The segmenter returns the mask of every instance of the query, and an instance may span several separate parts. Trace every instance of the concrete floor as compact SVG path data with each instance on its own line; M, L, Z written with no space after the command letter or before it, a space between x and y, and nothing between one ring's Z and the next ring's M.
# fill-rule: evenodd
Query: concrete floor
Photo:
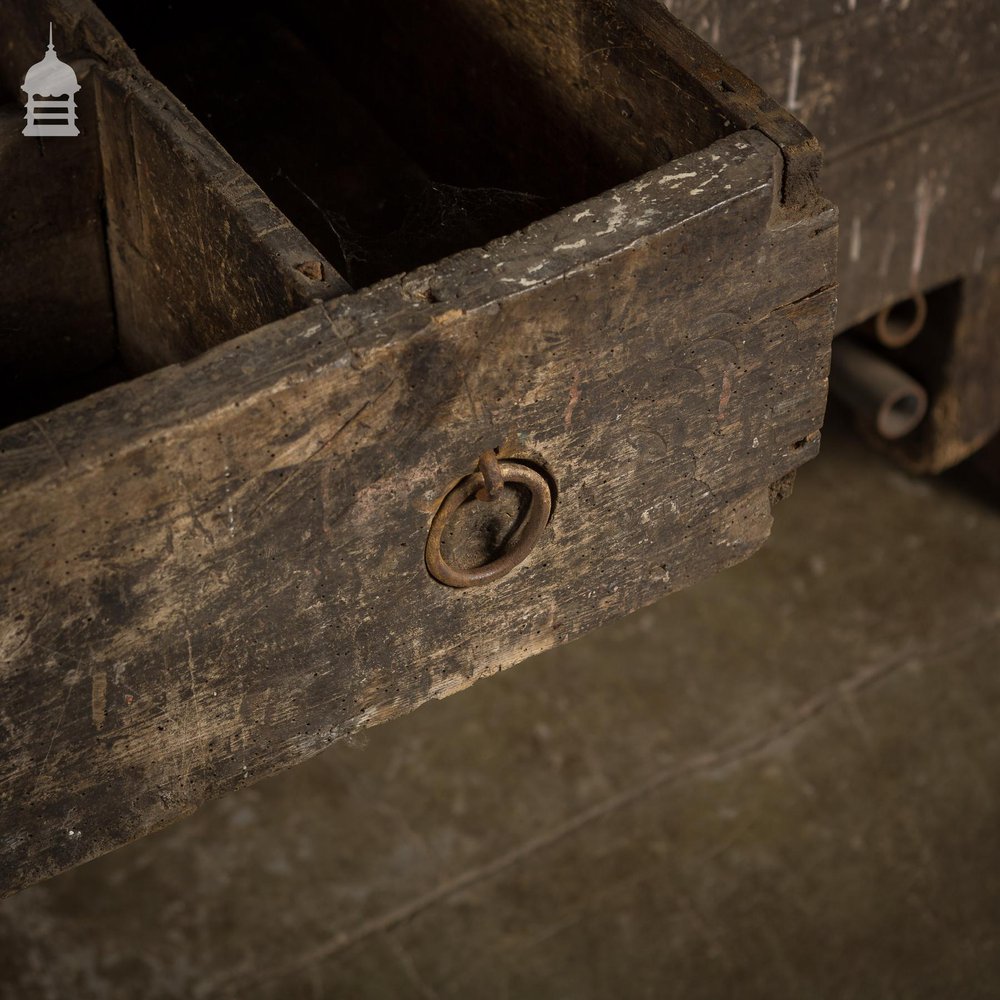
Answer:
M309 763L215 803L180 824L0 904L0 996L7 998L561 998L975 998L1000 996L1000 514L960 475L930 483L909 479L869 453L836 423L826 433L821 458L801 472L794 495L778 508L774 537L763 553L721 577L371 733L364 743L338 746Z

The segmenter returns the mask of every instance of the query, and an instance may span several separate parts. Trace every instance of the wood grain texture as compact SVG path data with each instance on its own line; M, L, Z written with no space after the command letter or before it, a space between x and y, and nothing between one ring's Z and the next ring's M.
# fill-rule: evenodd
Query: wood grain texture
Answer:
M160 87L151 91L131 70L100 74L98 101L107 203L109 252L113 274L120 350L126 367L135 374L194 357L208 348L278 318L319 297L325 298L348 289L335 270L284 218L240 167Z
M907 131L829 164L824 174L825 187L839 197L843 220L840 254L841 286L838 327L849 327L905 296L914 288L928 290L966 275L973 279L1000 261L1000 144L984 130L984 122L1000 121L1000 91L924 124L917 135Z
M117 359L113 305L102 214L102 184L94 102L88 89L77 103L81 135L71 143L30 139L22 135L26 110L20 104L0 108L0 400L0 426L28 418L75 397L76 387ZM93 79L88 67L77 63L77 72L85 82Z
M534 192L569 204L652 169L673 157L700 149L741 127L727 118L722 101L706 98L699 80L645 36L632 13L604 0L552 0L543 4L527 0L413 0L375 0L350 15L352 31L381 38L389 56L374 63L365 52L341 51L350 78L384 118L391 118L410 146L424 146L431 171L444 177L466 168L485 183ZM334 5L317 10L315 4L291 0L301 23L315 24L327 37L341 33L345 12ZM685 41L697 53L706 47L693 35ZM661 9L658 16L671 22L673 33L684 31Z
M741 129L757 128L776 141L787 159L785 201L806 203L811 197L819 164L819 145L801 124L653 0L507 0L421 0L409 4L380 0L367 6L360 30L388 36L388 45L402 54L375 66L349 63L376 106L400 94L405 110L398 127L409 132L433 134L440 169L484 151L502 169L497 178L552 197L581 199ZM294 1L288 5L330 32L337 31L341 13ZM439 129L440 117L472 127L473 142L461 131ZM385 87L382 77L402 78ZM439 105L448 104L448 115L440 115ZM436 83L443 72L447 84Z
M348 286L308 241L286 219L185 108L147 74L89 0L49 0L29 7L12 0L0 0L10 65L26 67L39 58L49 21L53 21L63 55L84 56L96 65L79 98L82 106L97 104L91 133L100 143L99 184L107 218L107 239L114 296L117 352L123 367L135 373L187 359L209 347L287 314L315 300L344 292ZM59 193L68 197L68 184Z
M739 130L760 127L794 160L785 175L792 189L805 173L797 167L807 150L818 168L816 143L801 126L653 2L610 3L593 0L410 0L373 0L365 5L291 0L268 14L249 12L236 0L220 0L208 16L197 0L181 0L154 14L125 0L106 0L106 7L145 63L203 119L270 196L357 287L485 242ZM318 128L311 103L289 99L305 78L336 112ZM254 79L244 79L247 64L255 65Z
M928 331L902 361L931 391L931 414L919 432L888 450L909 469L936 472L967 458L998 427L996 306L986 303L996 288L988 273L1000 263L1000 144L995 124L1000 118L1000 12L994 0L946 0L933 4L848 0L832 4L817 0L789 5L766 0L670 0L667 5L804 122L825 145L824 189L841 210L838 330L846 330L918 289L926 292L959 279L965 283L957 324Z
M818 189L818 181L823 155L817 138L753 80L746 76L705 43L680 22L663 17L663 5L657 0L625 0L615 5L629 21L636 33L624 48L625 59L630 58L632 46L641 50L636 37L649 40L654 51L664 53L671 62L683 68L692 81L692 89L707 104L719 103L727 121L740 128L755 128L773 140L781 150L785 166L780 199L788 210L801 213L815 212L824 203ZM638 63L634 80L640 90L646 89L648 79L659 75L647 58ZM669 103L671 94L660 94L661 104Z
M163 370L0 433L2 616L0 620L0 883L6 892L94 856L182 815L207 799L311 755L341 736L404 712L722 569L756 550L769 532L771 487L817 450L834 307L835 211L804 218L778 206L784 163L776 145L754 131L737 134L503 240L311 309L217 348L187 365ZM558 485L555 517L531 559L497 586L459 592L433 582L423 564L423 540L438 500L488 446L543 465Z
M1000 20L994 0L943 0L934 4L849 0L833 4L820 0L792 5L756 0L738 4L728 0L709 0L715 8L704 33L705 13L689 18L691 4L674 0L669 5L676 15L707 36L721 52L806 124L823 142L827 162L834 162L858 148L877 143L896 133L914 130L944 109L959 108L976 96L1000 90L1000 69L994 57L1000 42Z
M490 104L488 120L503 123L512 136L527 131L528 139L509 150L523 176L536 176L541 166L549 179L588 186L641 173L740 129L756 128L778 144L787 162L782 197L787 206L812 211L816 203L816 182L822 156L816 139L787 111L654 0L553 0L542 5L528 0L452 0L446 5L472 50L486 54L492 86L477 90L471 85L483 71L483 60L473 59L455 69L456 85L449 90L459 96L471 90ZM415 5L404 24L405 37L417 36L419 49L440 60L452 38L434 34L438 21L419 12L432 4ZM526 105L545 109L539 119L549 134L534 134L522 111ZM388 4L393 19L405 16L406 5Z
M944 0L933 5L852 0L832 4L819 0L790 5L767 0L668 0L670 10L693 27L796 116L820 139L826 151L823 190L841 209L839 330L846 329L906 296L913 287L929 289L963 275L975 275L1000 259L1000 228L997 217L1000 146L993 123L1000 119L1000 17L994 0Z
M574 172L572 150L564 150L558 202L542 196L507 169L505 150L528 144L523 130L506 135L488 118L488 103L476 100L481 93L454 81L473 58L453 36L449 54L430 52L373 4L344 6L308 4L297 18L285 3L280 9L250 11L236 0L219 0L208 12L199 0L176 0L168 7L138 7L129 0L105 0L104 7L152 73L192 110L271 199L355 288L442 258L517 229L579 199L570 180ZM304 79L332 112L318 117L315 101L289 98L302 90ZM454 105L476 108L458 123L453 119ZM626 178L619 176L585 193L595 194ZM520 119L536 124L542 109L533 104L533 113ZM452 36L435 20L435 38Z

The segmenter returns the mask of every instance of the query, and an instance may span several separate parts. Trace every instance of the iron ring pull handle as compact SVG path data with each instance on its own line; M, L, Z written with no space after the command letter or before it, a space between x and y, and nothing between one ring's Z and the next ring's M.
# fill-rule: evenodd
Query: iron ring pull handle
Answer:
M493 451L487 451L480 457L478 471L467 476L448 493L432 520L425 547L425 560L429 573L441 583L456 588L464 588L488 584L500 579L522 562L534 548L549 520L552 506L551 490L545 478L533 469L519 463L498 460ZM507 483L519 483L530 489L531 499L527 517L516 544L501 556L481 566L467 569L456 567L447 562L441 551L442 535L452 517L461 506L474 496L480 502L491 502L499 498Z

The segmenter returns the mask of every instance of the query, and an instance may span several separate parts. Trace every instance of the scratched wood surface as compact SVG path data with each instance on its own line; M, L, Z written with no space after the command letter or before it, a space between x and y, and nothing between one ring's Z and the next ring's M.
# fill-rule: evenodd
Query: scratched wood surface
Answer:
M771 487L817 450L833 312L835 212L788 217L777 204L783 164L777 147L758 133L745 131L497 243L315 308L213 350L188 365L161 370L1 434L4 616L0 693L3 757L0 882L7 891L84 860L181 816L204 800L315 753L339 737L403 712L743 559L764 541L769 528ZM432 581L423 567L423 542L436 502L484 448L542 463L558 486L556 513L541 545L521 570L491 589L455 592Z
M303 759L342 736L405 712L711 574L753 553L769 534L772 501L788 493L790 475L818 449L835 301L836 211L817 194L818 145L803 127L654 3L554 5L582 30L561 99L565 114L590 117L593 148L624 148L630 178L508 236L350 294L335 273L294 272L290 246L313 250L182 106L153 80L89 3L62 0L12 14L12 36L24 43L51 14L80 49L101 59L97 96L112 278L122 355L133 369L169 365L0 432L0 891L9 892L149 832L222 793ZM538 548L518 571L491 588L459 592L434 583L424 567L423 542L437 503L486 448L542 467L556 486L555 513ZM243 325L284 304L299 281L328 282L315 305L233 340ZM606 52L588 61L582 46L604 39ZM599 95L572 103L583 80ZM643 146L644 128L667 144Z
M346 283L314 247L284 219L241 168L178 106L162 114L163 94L150 95L129 69L99 76L98 98L108 222L108 247L114 282L119 349L127 369L136 374L196 356L207 348L287 314L318 297L327 297L347 289Z
M932 391L929 417L918 433L886 450L913 471L937 472L964 459L1000 427L1000 403L993 389L1000 377L1000 347L995 316L1000 304L991 300L1000 291L990 274L1000 263L1000 140L995 125L1000 118L1000 15L995 0L945 0L934 4L873 0L813 0L791 5L761 0L669 0L668 6L803 121L825 145L823 188L841 209L838 330L845 330L916 289L927 291L960 281L959 310L949 328L926 331L922 345L899 360Z
M610 3L603 0L414 0L373 0L365 5L288 0L279 10L220 0L207 16L198 0L179 0L155 14L126 0L106 0L104 6L144 62L210 127L278 205L356 287L485 242L741 129L758 127L797 161L786 177L806 202L814 193L820 153L813 137L774 102L671 18L655 0ZM338 111L337 120L317 129L312 103L287 100L305 77ZM253 78L231 87L249 61L258 68Z
M946 0L933 4L853 0L831 3L819 0L789 5L760 0L669 0L668 6L805 123L823 143L825 152L824 191L841 209L839 329L845 329L906 295L911 287L929 288L964 275L975 275L1000 258L1000 228L997 223L1000 141L992 125L1000 115L1000 17L995 0Z

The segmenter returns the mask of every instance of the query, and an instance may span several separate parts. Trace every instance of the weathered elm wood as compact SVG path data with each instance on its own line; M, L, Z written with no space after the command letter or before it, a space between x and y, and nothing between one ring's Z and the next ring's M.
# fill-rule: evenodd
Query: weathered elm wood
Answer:
M870 0L832 4L825 2L768 5L781 21L766 31L760 3L714 0L722 19L717 31L710 25L707 36L732 62L793 112L822 140L828 162L901 131L918 130L922 123L946 109L956 109L977 96L1000 89L1000 68L995 57L1000 41L1000 20L994 0L943 0L934 4L892 3ZM673 12L701 32L704 21L687 18L686 3L671 2Z
M448 85L433 93L435 101L451 101L453 119L480 121L512 139L500 152L522 184L560 197L573 190L580 196L653 168L671 157L693 151L734 130L756 127L779 144L789 162L785 202L806 204L812 200L820 158L818 143L797 121L653 0L554 0L541 4L527 0L454 0L405 4L382 0L370 7L371 29L390 33L390 45L410 47L419 58L398 93L413 103L404 119L422 128L420 105L427 106L428 89L419 82L443 70L450 74ZM392 61L367 70L367 82L377 101L381 74L394 72ZM458 37L460 48L474 57L458 61L449 56ZM453 143L441 142L441 155L453 156ZM526 121L525 106L540 109ZM367 68L359 62L353 69L363 75ZM493 146L484 134L484 148Z
M826 189L838 202L842 213L838 329L847 328L918 288L926 292L956 282L957 299L951 317L936 316L897 360L924 384L930 395L930 412L916 432L899 442L877 444L912 472L938 473L966 459L1000 428L1000 281L996 280L1000 257L1000 139L986 123L1000 121L1000 86L945 109L935 109L924 122L909 125L881 141L857 147L831 162L824 175Z
M70 143L23 137L25 110L20 104L0 107L0 345L0 426L40 413L87 390L80 384L116 361L114 315L102 216L102 184L92 89L82 92L78 106L80 136ZM78 63L75 70L85 83L93 79L88 66Z
M126 69L99 74L98 103L108 220L108 245L113 275L120 351L129 370L139 373L196 356L206 349L286 314L318 297L329 297L348 288L339 275L265 197L259 188L183 108L172 101L160 87L150 90L141 73Z
M797 161L786 173L792 187L819 164L817 144L801 126L653 2L611 4L593 0L506 0L375 1L361 5L321 5L293 0L266 14L244 14L233 0L216 5L207 17L197 0L181 0L156 13L120 0L104 4L146 63L212 128L275 202L358 285L484 242L742 128L760 128ZM313 103L288 99L304 81L339 113L317 130ZM233 88L248 62L255 66L255 79Z
M859 5L858 0L833 0L800 0L793 5L778 0L744 0L738 3L733 0L662 0L667 9L734 61L771 45L814 31L818 31L841 19L845 19L854 14ZM882 0L860 0L862 10L880 5Z
M81 106L97 105L88 138L99 140L103 176L99 181L107 218L107 250L113 284L117 348L123 366L134 373L186 359L211 346L280 317L315 300L344 292L348 286L308 241L285 218L199 123L144 71L95 7L86 0L55 0L29 5L0 0L0 20L4 25L8 65L26 68L41 57L51 19L64 54L82 54L98 62L80 94ZM68 182L52 189L53 198L72 198ZM59 151L67 157L86 148L76 141Z
M763 0L670 0L670 9L690 23L803 121L824 144L826 163L822 185L841 210L838 330L847 329L918 288L925 291L963 279L958 326L929 328L903 360L931 391L931 415L919 432L889 450L910 469L936 472L967 457L998 426L996 309L987 300L996 293L987 273L1000 262L1000 139L994 124L1000 120L1000 13L994 0L946 0L933 4L811 0L791 6Z
M1000 161L1000 138L992 124L1000 119L1000 18L995 0L946 0L933 4L814 0L790 5L761 0L670 0L668 6L798 117L824 144L823 189L842 211L838 329L846 329L906 295L914 283L925 290L965 274L975 274L1000 257L996 183Z
M834 307L835 211L804 218L779 206L783 161L776 145L752 130L734 135L510 237L309 310L217 348L187 365L162 370L0 433L0 569L3 605L0 621L0 883L6 892L94 856L189 812L200 802L302 759L356 729L388 719L717 571L755 551L768 534L770 489L817 450ZM461 592L436 584L423 567L423 545L432 510L483 449L502 445L501 454L542 463L559 487L554 519L531 559L496 586Z
M423 167L423 150L410 150L393 135L401 118L417 117L389 87L384 55L380 59L382 32L345 24L331 38L339 44L315 44L317 24L303 29L304 37L289 27L278 11L244 13L231 3L220 3L206 18L203 3L189 0L152 10L129 3L104 5L150 71L203 121L231 155L353 286L363 286L516 230L563 205L524 193L501 191L487 185L513 187L512 179L466 172L459 163L470 149L491 164L495 159L476 136L457 134L446 147L451 169L430 176ZM385 121L371 112L367 94L354 95L358 88L339 46L371 67L389 107ZM318 116L316 100L292 98L303 90L303 80L333 113ZM440 125L428 114L427 130L440 144ZM425 111L440 113L439 102L428 96ZM493 147L506 145L493 135Z
M829 163L824 172L824 188L837 197L842 216L838 328L847 328L907 295L912 288L928 290L966 275L973 277L1000 261L1000 142L984 129L985 123L1000 121L1000 90L993 94L925 122L917 133L906 131Z
M292 2L300 23L318 24L334 53L334 61L386 118L396 121L410 145L422 148L436 171L446 177L464 165L485 181L571 201L589 196L684 153L697 150L735 129L718 100L706 101L689 73L646 39L610 3L558 0L542 4L521 0L500 3L489 0L419 0L406 4L391 0L375 0L353 12L350 33L342 32L343 9ZM609 52L637 46L636 58L649 60L658 72L646 76L638 87L609 61ZM374 62L350 37L379 37L387 56ZM705 48L698 39L690 39L697 50Z
M624 0L613 7L627 18L634 31L619 54L630 65L642 38L653 43L653 51L661 50L671 62L683 68L693 82L695 91L706 104L720 103L727 121L740 128L755 128L773 140L781 150L785 165L781 194L782 201L789 212L812 213L825 203L818 191L818 177L822 162L822 152L817 138L753 81L741 73L711 48L698 40L696 35L673 18L665 18L659 0ZM651 64L648 55L634 63L633 80L640 91L645 90L648 77L658 77L657 66ZM669 103L670 93L666 91L661 98L663 103ZM618 56L612 50L611 58L614 63Z

